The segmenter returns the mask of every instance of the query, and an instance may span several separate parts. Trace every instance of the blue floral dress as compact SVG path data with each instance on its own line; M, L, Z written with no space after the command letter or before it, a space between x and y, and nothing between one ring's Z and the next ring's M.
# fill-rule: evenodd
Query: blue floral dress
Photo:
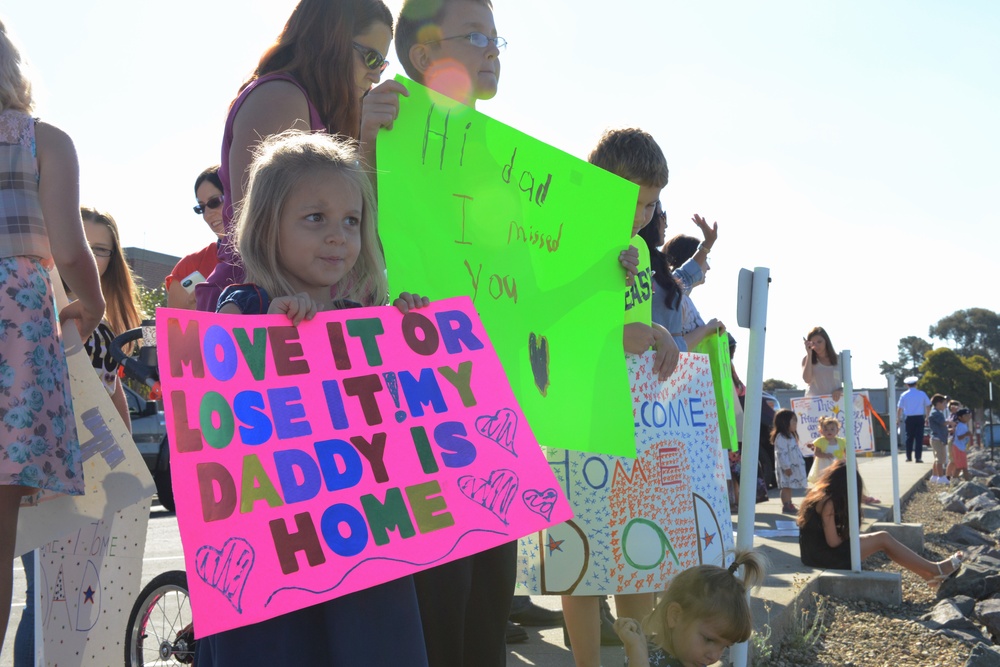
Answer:
M71 400L67 363L56 325L56 313L49 275L42 262L51 263L51 253L38 195L39 174L38 170L34 119L20 111L8 109L0 112L0 485L11 486L19 485L53 492L79 495L84 492L82 464Z
M37 260L24 257L0 258L0 398L0 485L19 485L80 496L84 490L82 464L71 400L67 365L63 349L56 330L54 301L47 272Z

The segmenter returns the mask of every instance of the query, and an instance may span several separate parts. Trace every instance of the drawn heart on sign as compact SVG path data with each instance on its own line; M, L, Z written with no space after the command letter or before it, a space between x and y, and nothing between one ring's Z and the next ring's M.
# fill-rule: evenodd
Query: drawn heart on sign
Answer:
M529 334L529 359L533 374L535 383L540 392L543 397L546 395L549 384L549 352L547 340L546 336L539 336L533 332Z
M496 515L506 526L507 522L507 513L512 502L515 497L518 485L518 477L514 472L508 469L499 469L491 472L488 481L468 474L458 479L458 486L461 493L474 502Z
M205 583L223 594L238 613L242 613L241 600L248 578L254 564L255 556L253 548L248 541L242 538L233 537L226 540L221 550L209 545L202 546L197 550L195 558L195 570L198 577Z
M513 410L506 408L500 408L494 416L484 415L477 418L475 424L477 432L483 436L495 442L515 456L517 456L515 449L515 440L517 425L517 415Z
M555 504L558 499L558 495L555 489L550 488L542 491L533 489L529 489L523 492L522 498L529 510L543 517L550 522L552 513Z

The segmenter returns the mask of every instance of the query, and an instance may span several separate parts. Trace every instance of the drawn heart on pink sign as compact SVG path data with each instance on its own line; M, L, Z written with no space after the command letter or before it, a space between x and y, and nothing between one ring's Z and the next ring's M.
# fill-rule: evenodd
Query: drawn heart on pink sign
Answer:
M517 415L513 410L506 408L500 408L493 416L485 415L477 418L475 424L477 432L481 435L495 442L515 456L515 440L517 425Z
M248 541L242 538L233 537L226 540L222 548L218 549L210 545L201 546L197 551L195 558L195 570L198 577L205 583L223 594L238 613L242 613L241 602L247 579L254 564L255 556L253 548Z
M529 510L543 517L548 521L551 521L551 516L554 506L558 499L558 493L552 488L541 491L533 489L529 489L523 492L522 498Z
M512 502L515 497L518 484L518 477L513 471L506 469L499 469L491 472L488 481L471 475L462 476L457 480L460 491L465 496L496 515L503 523L507 524L507 513Z

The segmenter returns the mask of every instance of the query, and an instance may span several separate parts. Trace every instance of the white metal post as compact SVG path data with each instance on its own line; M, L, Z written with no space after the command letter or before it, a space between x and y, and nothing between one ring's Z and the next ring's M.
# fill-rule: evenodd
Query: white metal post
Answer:
M853 384L851 370L851 354L849 350L843 350L840 355L840 361L843 380L844 402L844 435L846 442L846 459L848 496L850 549L852 570L856 572L861 572L860 543L859 538L860 526L859 515L860 509L858 501L857 465L854 436L853 395Z
M901 524L901 516L899 484L898 453L898 431L895 387L896 389L896 380L893 372L886 375L888 387L887 393L891 465L893 486L893 519L896 524Z
M738 519L736 549L747 550L752 548L754 531L760 426L764 357L766 330L769 269L756 266L753 273L749 344L743 431ZM735 667L746 667L748 663L748 646L746 642L732 646L730 660Z

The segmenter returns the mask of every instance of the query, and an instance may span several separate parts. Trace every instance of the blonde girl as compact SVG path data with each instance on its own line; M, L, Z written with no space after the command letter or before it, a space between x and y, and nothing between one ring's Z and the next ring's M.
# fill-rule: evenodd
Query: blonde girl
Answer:
M782 503L782 514L798 514L798 509L792 502L792 489L805 489L807 485L805 462L799 444L797 432L797 418L794 412L788 409L782 409L775 414L774 425L771 435L771 441L775 450L777 479Z
M705 665L717 662L725 649L734 644L747 641L752 633L752 617L747 597L747 590L760 586L764 578L765 558L757 551L737 551L733 563L727 568L710 565L697 566L680 573L671 583L653 612L640 623L630 618L619 618L614 625L624 644L629 667L656 667ZM646 636L651 637L657 648L650 653ZM742 578L737 574L742 566Z
M44 490L75 495L84 493L83 471L70 394L67 365L56 322L56 313L48 270L57 265L63 279L79 298L58 313L63 325L74 319L82 338L89 336L103 317L105 304L95 263L86 241L79 211L77 156L71 139L59 129L32 117L31 85L23 73L20 55L0 22L0 163L6 166L0 184L0 302L0 552L0 645L2 649L9 620L16 530L21 499Z
M376 213L371 181L361 169L355 143L322 134L309 134L292 131L267 138L259 147L249 173L248 192L237 215L236 238L249 283L229 286L219 298L218 312L237 314L283 313L296 325L315 316L318 311L386 304L386 275L376 229ZM406 577L256 624L200 638L197 644L195 663L200 666L239 667L246 665L351 665L428 667L413 577ZM404 292L393 304L402 311L428 304L426 299ZM391 628L392 641L366 642L358 639L375 627ZM282 641L260 642L260 637L280 637Z

